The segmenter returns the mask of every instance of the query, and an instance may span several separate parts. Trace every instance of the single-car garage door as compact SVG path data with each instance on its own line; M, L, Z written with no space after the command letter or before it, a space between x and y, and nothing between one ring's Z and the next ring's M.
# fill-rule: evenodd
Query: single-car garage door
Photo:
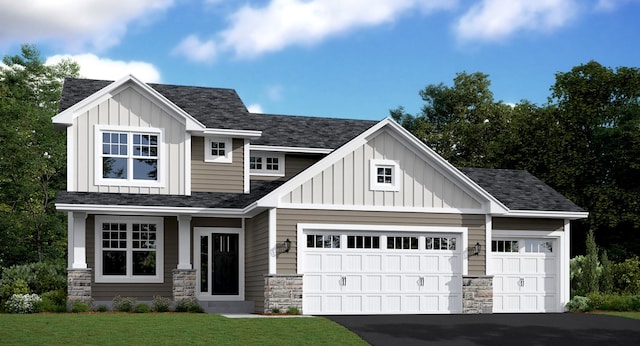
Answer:
M306 314L403 314L426 313L460 313L462 309L462 254L462 243L460 234L401 234L378 232L341 232L337 231L325 232L315 230L304 233L306 247L303 250L303 309Z
M553 239L540 239L494 238L492 242L492 253L494 277L494 293L493 312L558 312L558 257L555 252Z

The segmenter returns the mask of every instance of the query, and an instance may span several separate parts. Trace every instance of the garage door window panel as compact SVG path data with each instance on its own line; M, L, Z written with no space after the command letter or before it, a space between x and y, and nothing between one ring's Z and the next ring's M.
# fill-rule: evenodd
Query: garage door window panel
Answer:
M358 236L348 235L347 238L347 248L352 249L380 249L380 236Z
M456 237L425 237L425 246L426 250L456 250Z
M328 235L312 234L308 234L307 237L307 248L329 248L340 249L340 235Z
M400 237L402 236L395 237L387 237L387 249L394 249L403 250L407 249L414 250L418 250L418 237Z

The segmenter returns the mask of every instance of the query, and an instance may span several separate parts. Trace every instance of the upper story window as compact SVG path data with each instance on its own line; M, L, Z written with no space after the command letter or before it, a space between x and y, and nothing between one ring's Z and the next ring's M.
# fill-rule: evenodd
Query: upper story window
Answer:
M232 163L232 138L205 138L204 144L205 162Z
M251 174L264 175L284 176L285 171L284 168L285 167L284 156L282 153L260 152L251 152L250 161L249 165Z
M105 129L97 128L96 133L97 143L96 172L97 183L109 185L158 185L160 178L161 157L160 152L162 134L160 130L150 129L138 130Z
M390 160L370 160L370 189L378 191L399 191L400 184L399 179L399 167L398 162Z

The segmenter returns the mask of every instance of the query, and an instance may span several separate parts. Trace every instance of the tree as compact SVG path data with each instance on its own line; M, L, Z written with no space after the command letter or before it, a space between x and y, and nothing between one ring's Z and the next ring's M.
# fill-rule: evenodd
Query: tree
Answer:
M587 236L586 243L586 250L585 261L583 262L584 266L582 269L585 288L586 293L591 293L599 291L599 277L598 268L599 264L598 259L598 252L595 240L595 237L592 230L590 230Z
M64 218L56 212L53 203L57 191L63 187L65 182L65 144L64 133L53 130L51 119L57 112L64 77L78 76L79 68L77 64L67 60L53 66L44 65L37 47L23 44L20 55L3 57L4 66L0 66L0 211L0 265L4 266L35 261L63 259L66 247L66 230Z

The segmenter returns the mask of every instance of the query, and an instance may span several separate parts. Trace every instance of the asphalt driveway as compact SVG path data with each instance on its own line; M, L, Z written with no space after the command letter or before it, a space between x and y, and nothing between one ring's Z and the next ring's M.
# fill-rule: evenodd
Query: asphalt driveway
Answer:
M540 345L640 345L640 320L636 320L595 314L499 314L477 315L384 315L362 316L324 316L351 330L372 345Z

